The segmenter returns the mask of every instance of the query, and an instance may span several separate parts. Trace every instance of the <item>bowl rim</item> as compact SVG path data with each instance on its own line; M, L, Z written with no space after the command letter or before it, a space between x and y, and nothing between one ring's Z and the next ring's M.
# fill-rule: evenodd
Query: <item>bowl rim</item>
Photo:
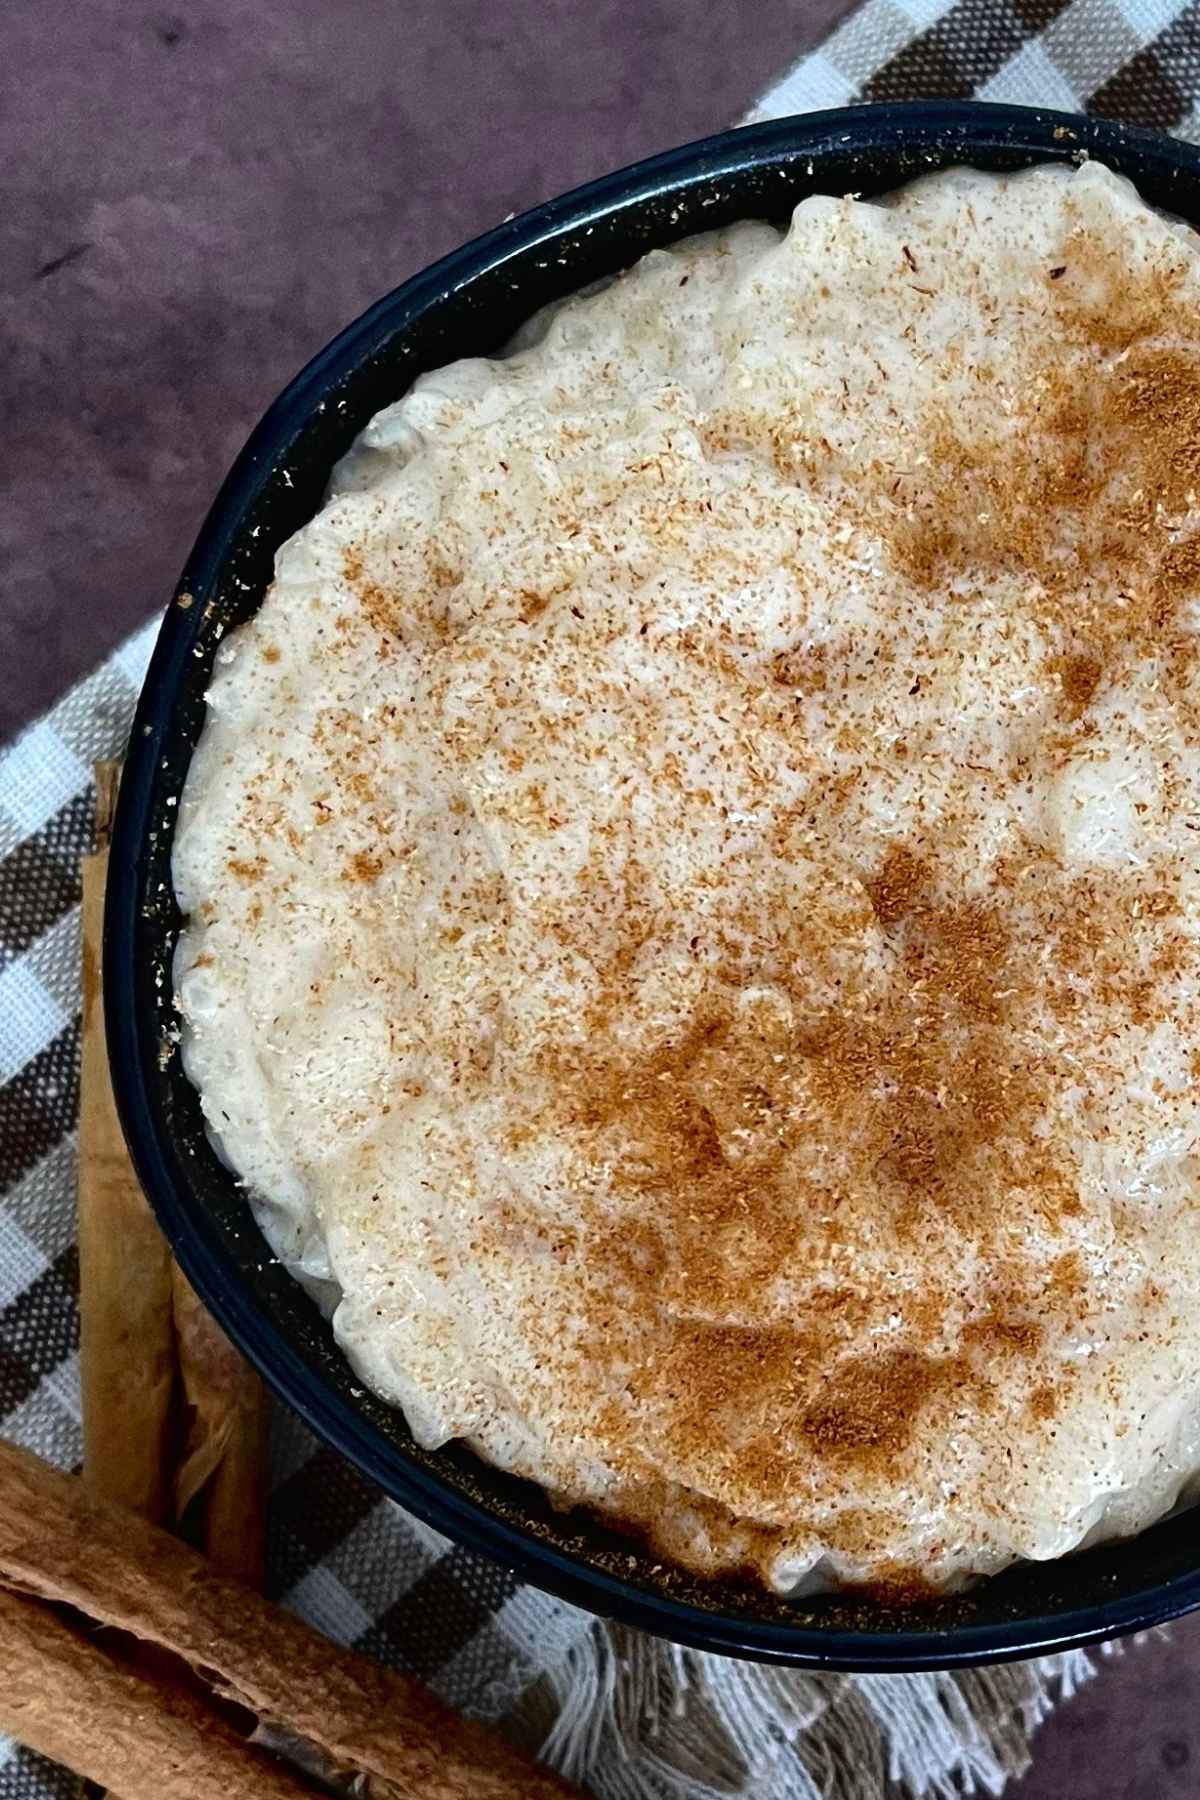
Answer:
M813 1668L897 1672L968 1666L1065 1650L1162 1622L1200 1606L1200 1567L1098 1603L989 1623L855 1631L838 1626L791 1625L701 1608L638 1588L524 1532L406 1458L403 1451L312 1372L280 1331L262 1314L174 1161L151 1099L158 1070L157 1022L139 1015L139 916L145 900L146 845L159 805L157 768L193 643L188 615L173 603L167 607L136 709L112 835L104 932L103 979L110 1062L118 1111L137 1174L187 1276L223 1327L272 1388L317 1434L385 1493L446 1535L567 1601L693 1648ZM634 163L524 212L453 251L382 297L320 350L286 386L255 427L217 494L180 578L176 595L212 594L236 532L321 399L415 318L518 255L650 200L754 169L818 159L851 142L890 155L937 147L939 164L995 147L1032 162L1095 155L1106 162L1147 158L1161 187L1200 173L1200 151L1161 136L1073 114L976 102L917 102L847 107L735 128ZM894 186L913 173L899 168Z

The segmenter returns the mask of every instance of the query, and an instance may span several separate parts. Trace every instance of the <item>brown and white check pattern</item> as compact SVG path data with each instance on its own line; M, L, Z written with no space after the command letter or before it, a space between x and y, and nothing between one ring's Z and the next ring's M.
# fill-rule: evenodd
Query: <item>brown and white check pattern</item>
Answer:
M121 752L153 637L151 624L0 756L0 1431L68 1467L79 1462L74 1175L79 1036L79 858L89 847L92 761ZM353 1643L429 1681L451 1704L502 1720L538 1687L551 1717L594 1626L583 1614L519 1585L509 1573L447 1544L390 1505L290 1417L276 1424L269 1544L270 1590L334 1638ZM1200 137L1200 0L869 0L818 51L797 64L754 110L756 119L868 99L967 97L1076 109ZM861 1680L729 1671L721 1704L727 1743L738 1715L754 1717L762 1744L744 1789L763 1800L880 1793L886 1772L900 1794L1000 1793L1056 1683L1067 1691L1087 1670L1078 1656L991 1674ZM638 1725L600 1774L576 1748L574 1771L613 1799L683 1792L663 1763L661 1719ZM0 1800L41 1800L78 1791L61 1773L0 1737ZM711 1788L692 1774L687 1793L730 1792L728 1769L711 1768ZM596 1663L596 1706L616 1676L607 1650ZM625 1671L644 1654L628 1637L619 1646ZM676 1694L700 1678L677 1657Z

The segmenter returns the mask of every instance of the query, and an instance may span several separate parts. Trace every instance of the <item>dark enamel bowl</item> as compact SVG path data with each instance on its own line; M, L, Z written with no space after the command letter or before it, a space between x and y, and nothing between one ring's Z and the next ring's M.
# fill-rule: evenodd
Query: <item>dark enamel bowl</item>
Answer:
M415 1446L400 1414L361 1390L314 1306L269 1256L243 1195L207 1143L197 1098L172 1051L171 955L179 923L169 869L177 802L204 717L204 693L219 635L259 606L277 547L318 509L331 465L375 411L399 397L418 374L463 356L494 352L537 307L630 263L650 248L749 216L782 220L810 192L878 194L930 169L961 162L994 171L1091 154L1132 179L1148 202L1200 225L1200 155L1184 144L1067 115L970 103L839 110L735 131L652 158L531 211L457 251L378 302L300 372L259 424L219 493L167 611L138 708L117 811L105 931L105 992L113 1074L121 1116L136 1167L179 1260L211 1310L279 1395L385 1492L451 1537L566 1599L687 1645L806 1666L901 1671L1027 1656L1139 1629L1200 1606L1200 1556L1195 1517L1173 1517L1132 1540L1058 1562L1014 1568L963 1596L910 1612L838 1596L787 1602L737 1579L708 1584L661 1565L638 1545L580 1514L556 1515L537 1488L486 1467L461 1447L428 1454Z

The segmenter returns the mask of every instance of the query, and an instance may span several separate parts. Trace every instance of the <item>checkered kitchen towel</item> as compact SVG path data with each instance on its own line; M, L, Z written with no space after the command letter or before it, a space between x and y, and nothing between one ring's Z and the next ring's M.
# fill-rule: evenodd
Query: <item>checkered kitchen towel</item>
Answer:
M1090 1672L1082 1654L999 1670L898 1678L813 1677L686 1655L632 1633L614 1632L441 1540L388 1504L290 1418L277 1419L270 1535L270 1588L321 1629L423 1677L452 1704L512 1726L599 1794L621 1800L750 1793L763 1800L874 1800L890 1781L899 1795L997 1794L1028 1760L1027 1737L1052 1702ZM89 846L92 760L120 753L154 634L148 625L0 757L0 1431L68 1467L80 1461L74 1221L74 1169L79 1047L79 857ZM1080 109L1200 138L1200 0L870 0L814 54L801 61L755 109L755 119L867 99L971 97ZM78 1791L61 1773L0 1738L0 1800L35 1800Z

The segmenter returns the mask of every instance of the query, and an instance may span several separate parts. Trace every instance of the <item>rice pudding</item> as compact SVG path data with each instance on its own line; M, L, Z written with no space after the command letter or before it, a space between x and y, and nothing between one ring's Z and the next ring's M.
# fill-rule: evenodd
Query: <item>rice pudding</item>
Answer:
M1142 1527L1187 1495L1200 1467L1200 918L1200 700L1195 679L1200 578L1200 263L1196 237L1100 166L940 173L876 203L813 197L784 230L750 222L652 254L608 287L539 315L504 355L441 369L375 417L336 470L322 511L283 548L262 609L222 645L182 804L173 867L186 923L175 961L186 1070L275 1250L321 1300L351 1364L429 1446L464 1438L484 1457L648 1534L661 1555L703 1572L750 1565L780 1591L827 1581L938 1587Z

